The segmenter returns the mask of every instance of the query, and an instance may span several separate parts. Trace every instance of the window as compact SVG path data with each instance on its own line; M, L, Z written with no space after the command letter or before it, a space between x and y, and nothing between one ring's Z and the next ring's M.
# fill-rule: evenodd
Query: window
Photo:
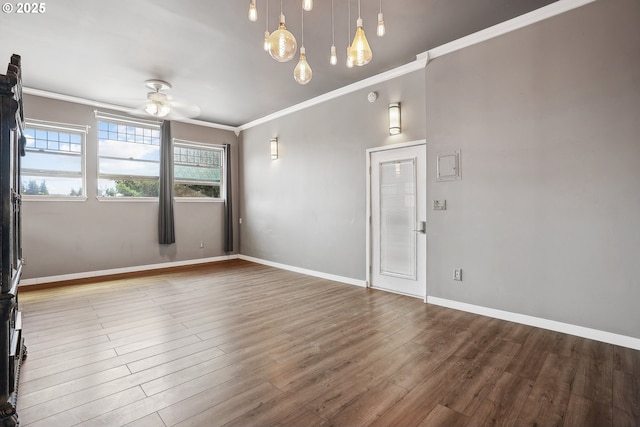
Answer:
M174 197L221 198L221 192L223 172L222 168L224 156L224 148L174 139Z
M109 121L105 120L98 120L98 197L158 197L159 187L160 130L158 125L135 120L123 121L113 119Z
M24 132L26 143L25 148L26 156L21 159L21 193L26 196L43 196L76 198L85 196L84 161L86 127L27 119Z

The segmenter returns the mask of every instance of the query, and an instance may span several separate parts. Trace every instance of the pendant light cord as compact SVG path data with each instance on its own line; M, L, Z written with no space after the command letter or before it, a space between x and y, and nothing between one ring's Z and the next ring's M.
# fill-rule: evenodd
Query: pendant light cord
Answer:
M332 0L331 3L332 21L332 45L335 45L335 34L334 15L334 0Z
M304 45L304 8L301 8L301 46L303 49Z
M361 2L362 1L358 0L358 19L361 19L361 9L360 11Z
M351 0L348 0L348 45L350 45L351 41L351 32L350 28L351 18L351 10L350 3L351 5Z

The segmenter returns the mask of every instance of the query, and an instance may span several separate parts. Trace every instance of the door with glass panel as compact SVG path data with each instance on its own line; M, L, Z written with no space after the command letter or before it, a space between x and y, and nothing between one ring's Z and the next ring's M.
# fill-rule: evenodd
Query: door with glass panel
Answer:
M420 144L370 152L370 246L370 283L371 287L424 298L426 294L426 145Z

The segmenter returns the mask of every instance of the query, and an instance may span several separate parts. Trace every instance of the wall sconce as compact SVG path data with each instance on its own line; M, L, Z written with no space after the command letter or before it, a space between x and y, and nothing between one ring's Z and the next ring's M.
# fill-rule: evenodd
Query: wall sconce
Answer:
M396 135L401 133L401 112L400 103L393 103L389 105L389 135Z
M270 142L271 158L273 160L279 159L278 158L278 139L276 138L272 138Z

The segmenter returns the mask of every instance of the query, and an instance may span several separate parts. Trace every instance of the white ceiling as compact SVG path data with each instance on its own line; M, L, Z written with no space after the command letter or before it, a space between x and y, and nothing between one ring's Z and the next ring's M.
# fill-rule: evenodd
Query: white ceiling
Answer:
M556 0L383 0L382 5L387 31L383 39L374 35L380 0L360 0L365 32L374 54L372 62L366 66L347 69L344 63L348 35L347 0L334 0L335 20L335 42L339 57L338 65L332 66L328 62L331 43L331 0L315 0L313 10L305 13L305 46L308 60L313 70L313 80L303 87L293 80L293 70L298 58L286 63L277 63L262 50L266 0L256 0L259 14L258 23L247 20L248 0L59 0L45 3L46 11L41 14L0 14L0 61L8 62L12 52L22 56L24 87L128 107L140 107L146 98L145 80L157 77L173 84L171 93L176 99L200 107L200 114L197 119L230 126L238 126L363 79L411 62L420 53L554 2ZM300 42L301 0L282 0L287 26ZM278 0L270 0L269 31L276 29L280 5ZM351 0L352 23L351 32L353 37L358 1Z

